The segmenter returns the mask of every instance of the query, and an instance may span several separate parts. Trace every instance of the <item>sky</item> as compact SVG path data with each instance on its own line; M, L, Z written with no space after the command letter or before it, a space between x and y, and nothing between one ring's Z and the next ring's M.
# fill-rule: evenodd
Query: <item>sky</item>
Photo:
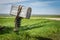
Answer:
M60 0L0 0L0 14L9 14L11 9L11 6L14 5L22 5L27 7L31 7L32 9L32 16L33 14L38 15L60 15Z

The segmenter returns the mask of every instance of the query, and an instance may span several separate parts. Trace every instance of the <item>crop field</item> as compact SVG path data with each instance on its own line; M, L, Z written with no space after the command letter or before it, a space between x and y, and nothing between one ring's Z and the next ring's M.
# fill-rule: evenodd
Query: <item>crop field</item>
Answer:
M51 20L40 17L36 18L38 17L31 17L31 19L22 19L21 23L21 27L19 29L21 30L19 32L15 32L13 31L14 27L14 17L8 18L10 17L4 18L6 17L0 17L0 27L5 27L1 30L0 28L0 40L60 40L60 21L55 20Z

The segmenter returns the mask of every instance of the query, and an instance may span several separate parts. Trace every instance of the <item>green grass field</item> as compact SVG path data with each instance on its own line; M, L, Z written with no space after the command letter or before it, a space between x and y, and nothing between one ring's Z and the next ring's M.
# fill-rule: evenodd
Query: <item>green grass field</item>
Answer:
M35 17L31 17L31 19L22 19L21 25L19 33L17 31L17 33L13 31L14 27L14 18L7 18L3 17L2 19L0 16L0 24L3 28L4 25L4 29L2 30L0 30L0 40L60 40L60 21L53 20L41 19L43 18L35 19L37 18L36 16L34 20L33 18Z

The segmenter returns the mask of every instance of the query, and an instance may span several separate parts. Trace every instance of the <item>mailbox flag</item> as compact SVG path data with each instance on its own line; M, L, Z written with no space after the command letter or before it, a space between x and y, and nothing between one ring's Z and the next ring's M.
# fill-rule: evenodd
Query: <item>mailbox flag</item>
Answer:
M23 6L20 14L18 15L21 17L29 19L30 18L32 9L29 7L25 7ZM17 15L18 9L19 6L12 6L10 14L16 16Z

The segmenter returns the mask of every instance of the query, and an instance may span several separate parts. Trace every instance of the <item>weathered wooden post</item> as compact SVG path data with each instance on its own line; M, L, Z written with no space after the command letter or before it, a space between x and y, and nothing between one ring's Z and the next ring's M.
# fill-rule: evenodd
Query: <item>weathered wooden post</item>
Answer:
M15 26L14 31L18 31L21 24L22 17L19 17L20 12L21 14L22 6L20 6L19 5L18 10L15 20Z
M19 31L19 26L20 28L22 18L26 18L29 19L31 15L31 10L33 10L29 7L24 7L20 5L18 6L12 6L11 9L11 13L9 14L16 16L15 21L15 26L14 31L17 31L15 32Z

